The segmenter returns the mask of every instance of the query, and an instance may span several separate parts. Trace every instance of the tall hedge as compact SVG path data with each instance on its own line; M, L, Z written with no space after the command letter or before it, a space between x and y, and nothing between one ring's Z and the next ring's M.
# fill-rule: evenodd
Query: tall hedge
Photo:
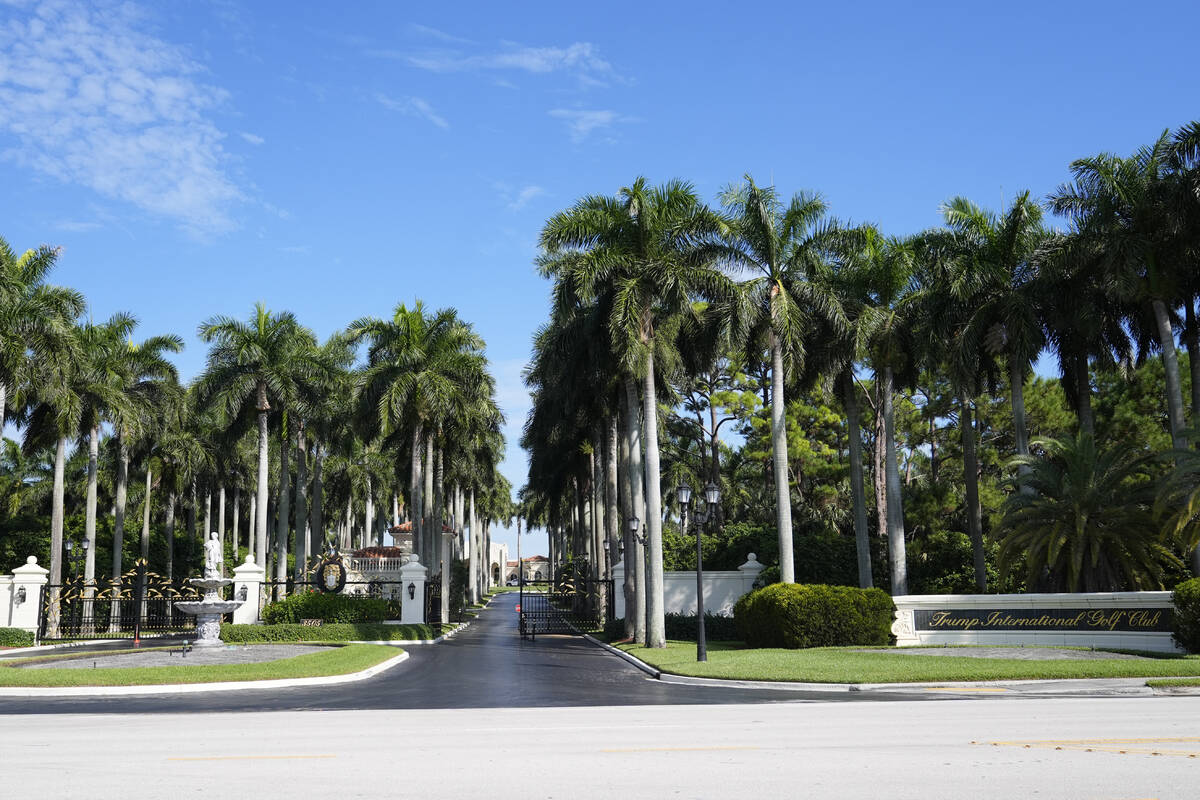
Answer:
M33 633L17 628L0 627L0 647L26 647L35 645L35 637Z
M1173 591L1172 600L1174 607L1173 622L1174 640L1190 653L1200 653L1200 578L1193 578L1177 585Z
M889 595L881 590L817 584L788 584L776 583L747 594L734 605L734 617L739 635L751 647L796 648L888 644L895 607Z

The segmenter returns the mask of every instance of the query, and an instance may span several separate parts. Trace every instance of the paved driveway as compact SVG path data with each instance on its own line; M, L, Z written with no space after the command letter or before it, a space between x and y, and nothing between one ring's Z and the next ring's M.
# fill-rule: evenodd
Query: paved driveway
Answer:
M407 647L410 660L374 678L352 684L315 688L100 698L0 698L0 713L141 713L339 709L415 709L747 703L850 699L845 692L798 693L768 690L720 689L674 685L652 680L622 660L576 636L540 636L534 641L521 640L517 633L516 594L500 594L467 630L443 644Z

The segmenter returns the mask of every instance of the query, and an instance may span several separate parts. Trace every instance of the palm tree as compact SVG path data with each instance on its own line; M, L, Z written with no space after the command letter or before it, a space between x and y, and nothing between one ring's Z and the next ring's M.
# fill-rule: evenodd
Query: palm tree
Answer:
M62 567L65 508L65 467L67 442L77 430L82 413L82 403L78 391L78 375L71 354L78 352L77 332L63 351L49 353L33 365L35 371L24 376L23 391L26 396L18 395L22 405L30 408L24 434L23 449L29 455L53 444L55 450L51 513L51 544L49 615L47 627L49 637L56 636L59 616L58 597L62 581Z
M1165 374L1169 426L1175 449L1185 447L1185 425L1172 308L1179 293L1180 266L1172 262L1176 217L1165 203L1170 194L1170 174L1172 143L1169 131L1164 131L1155 143L1124 159L1107 153L1074 161L1071 166L1074 182L1060 186L1050 199L1052 210L1070 217L1079 235L1096 246L1099 266L1111 277L1119 298L1150 309Z
M423 493L433 495L432 480L427 493L422 490L420 460L423 445L431 462L433 440L439 425L453 413L457 402L472 391L473 382L480 377L483 342L471 328L460 320L453 309L442 309L432 315L427 314L419 300L411 310L403 303L398 304L391 319L362 318L349 325L348 333L354 342L368 341L367 362L359 378L358 415L375 435L390 439L403 432L411 445L410 498L414 522L414 546L428 565L435 557L433 550L442 533L435 524L418 535L416 519L420 513L418 499ZM433 478L433 466L430 462L426 477Z
M245 322L224 316L212 317L198 328L200 338L211 345L205 371L197 382L198 397L201 403L213 403L233 419L252 402L257 413L258 441L257 501L255 526L257 533L256 562L266 564L268 494L269 416L273 404L286 412L289 403L303 409L315 402L321 377L327 373L327 366L317 351L315 337L288 312L273 313L259 302L250 320ZM282 427L280 517L283 527L277 542L276 580L286 581L287 509L284 501L288 490L287 458L289 449L285 423Z
M915 329L922 318L922 296L916 278L916 258L913 240L886 238L869 225L858 230L859 247L851 254L852 266L861 276L874 316L865 345L876 377L877 415L882 416L885 519L888 539L892 595L907 594L907 570L901 489L895 443L894 397L896 382L909 383L914 382L919 365Z
M116 329L110 331L108 343L113 349L107 360L106 369L111 370L114 391L119 392L107 409L107 418L113 425L117 441L118 461L117 468L112 577L117 582L122 574L122 559L131 447L148 436L154 424L154 418L178 386L177 370L164 354L171 352L180 352L183 347L182 339L174 334L153 336L138 344L128 339L137 323L133 317L129 317Z
M1037 296L1037 256L1047 240L1047 232L1042 223L1042 208L1024 190L1001 216L984 210L964 198L954 198L942 208L948 226L956 235L960 269L949 287L955 300L968 312L962 334L965 351L995 357L1003 354L1007 362L1014 427L1014 443L1017 456L1029 455L1023 396L1024 383L1031 367L1045 345L1045 336L1036 311L1041 305Z
M84 583L89 585L95 580L96 536L96 520L98 496L98 472L99 448L102 423L118 414L127 401L124 383L121 377L121 349L137 323L130 314L118 313L103 324L88 322L80 326L78 331L79 355L76 363L77 389L80 399L80 438L87 440L88 454L88 466L85 514L85 540L87 544L84 572Z
M1056 353L1065 396L1077 415L1080 431L1095 433L1092 399L1091 365L1104 369L1122 367L1132 361L1132 344L1125 323L1126 309L1117 301L1112 279L1101 269L1099 252L1094 242L1077 233L1051 236L1038 256L1038 276L1031 290L1038 296L1052 298L1054 302L1036 304L1049 347Z
M46 284L45 280L54 266L61 250L45 246L17 255L4 238L0 236L0 430L4 425L9 393L17 389L20 376L31 361L39 361L71 344L73 321L84 310L84 299L78 292Z
M1153 513L1154 488L1149 475L1150 457L1122 444L1101 450L1091 435L1083 431L1071 439L1039 439L1033 443L1045 456L1018 456L1030 469L1025 482L1033 491L1012 493L996 534L1000 541L999 559L1002 570L1007 572L1024 557L1029 585L1048 582L1052 590L1075 592L1111 591L1124 588L1159 589L1163 566L1180 564L1167 547Z
M784 385L786 375L803 368L806 352L805 334L818 320L827 321L836 331L842 327L838 306L816 288L810 277L820 270L839 235L837 225L827 218L827 205L818 194L803 192L794 196L786 210L773 187L758 187L748 174L741 185L727 189L720 199L731 218L729 243L722 253L731 265L755 272L756 276L743 285L749 313L740 323L750 332L751 341L759 341L765 332L770 349L772 461L776 493L776 515L780 554L780 580L785 583L794 583L791 506L787 452Z
M653 189L640 176L631 186L620 189L616 197L588 196L546 222L540 237L542 271L567 284L586 302L605 296L611 298L607 329L626 376L626 399L636 398L635 380L641 378L643 426L645 447L646 526L649 567L647 577L647 646L665 648L665 623L663 613L662 511L655 361L658 329L674 315L693 315L692 301L696 296L725 297L732 293L728 281L711 266L712 252L701 245L713 241L724 229L718 217L701 204L690 185L676 179Z
M860 258L862 242L858 241L859 231L839 242L833 264L815 274L814 281L822 284L821 293L838 304L840 325L834 326L820 319L810 332L812 342L807 367L814 374L822 372L832 377L833 388L845 410L848 454L859 582L861 588L871 588L874 584L868 527L862 451L861 414L859 396L862 389L856 374L857 365L866 360L877 326L887 319L878 312L871 298L869 280ZM876 233L868 230L863 233L868 242Z

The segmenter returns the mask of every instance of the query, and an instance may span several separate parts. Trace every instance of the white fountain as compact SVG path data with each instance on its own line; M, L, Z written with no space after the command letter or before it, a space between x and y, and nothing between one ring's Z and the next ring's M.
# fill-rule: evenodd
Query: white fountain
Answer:
M223 641L219 638L221 618L223 614L230 613L242 605L243 601L237 600L228 601L221 599L219 592L223 588L232 584L233 580L222 577L221 568L223 558L218 532L211 532L209 539L205 544L205 564L203 578L189 578L189 582L203 590L203 599L199 601L175 602L176 609L196 617L196 629L197 635L191 644L198 647L224 645Z

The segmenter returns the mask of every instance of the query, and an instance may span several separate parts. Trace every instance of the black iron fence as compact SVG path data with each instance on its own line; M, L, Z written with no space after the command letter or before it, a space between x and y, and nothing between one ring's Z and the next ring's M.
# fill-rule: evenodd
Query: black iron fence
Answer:
M138 562L133 569L121 576L120 580L102 579L86 582L80 578L45 587L39 614L39 639L47 641L157 636L192 632L195 627L195 618L175 608L178 601L196 601L202 599L199 591L184 580L174 581L149 571L143 562Z

